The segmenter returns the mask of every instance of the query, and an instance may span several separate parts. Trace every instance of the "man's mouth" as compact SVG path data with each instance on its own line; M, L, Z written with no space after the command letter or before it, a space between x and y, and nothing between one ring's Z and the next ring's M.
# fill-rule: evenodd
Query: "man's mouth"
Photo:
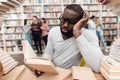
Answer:
M62 31L66 33L68 32L68 29L66 28L62 28Z

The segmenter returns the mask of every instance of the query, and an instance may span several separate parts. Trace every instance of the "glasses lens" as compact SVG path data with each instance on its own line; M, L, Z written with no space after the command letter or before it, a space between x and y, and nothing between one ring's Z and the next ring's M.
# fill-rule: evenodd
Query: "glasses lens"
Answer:
M75 19L65 18L61 17L60 20L62 24L66 23L67 22L70 24L76 24L78 21Z

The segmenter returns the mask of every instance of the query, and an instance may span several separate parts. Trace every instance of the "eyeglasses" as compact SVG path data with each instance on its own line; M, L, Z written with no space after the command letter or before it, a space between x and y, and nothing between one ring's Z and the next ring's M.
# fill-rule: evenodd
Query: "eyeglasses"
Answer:
M75 18L64 18L61 14L60 18L59 18L61 23L63 24L67 22L72 25L76 24L83 16L82 14L83 12L77 17Z

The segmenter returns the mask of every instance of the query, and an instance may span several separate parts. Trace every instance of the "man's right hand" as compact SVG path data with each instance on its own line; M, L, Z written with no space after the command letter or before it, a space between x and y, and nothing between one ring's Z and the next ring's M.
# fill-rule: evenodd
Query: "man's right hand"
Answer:
M99 0L97 1L103 4L106 4L110 2L112 0Z

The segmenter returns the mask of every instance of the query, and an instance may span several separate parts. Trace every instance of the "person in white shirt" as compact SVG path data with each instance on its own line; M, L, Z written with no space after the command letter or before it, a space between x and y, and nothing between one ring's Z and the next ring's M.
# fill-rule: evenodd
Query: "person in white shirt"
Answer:
M87 23L88 25L88 29L92 31L96 34L96 26L95 22L96 20L96 16L92 15L88 21Z
M46 47L45 52L43 56L48 58L53 62L55 66L65 68L67 69L72 67L73 66L79 66L81 58L82 58L82 55L85 60L87 66L91 67L93 71L98 72L99 72L100 66L100 62L103 55L100 48L99 49L98 39L96 35L91 31L83 28L83 27L87 22L89 18L88 14L85 12L83 10L80 5L75 4L71 4L66 7L60 17L60 27L55 27L51 29L48 35L48 43Z

